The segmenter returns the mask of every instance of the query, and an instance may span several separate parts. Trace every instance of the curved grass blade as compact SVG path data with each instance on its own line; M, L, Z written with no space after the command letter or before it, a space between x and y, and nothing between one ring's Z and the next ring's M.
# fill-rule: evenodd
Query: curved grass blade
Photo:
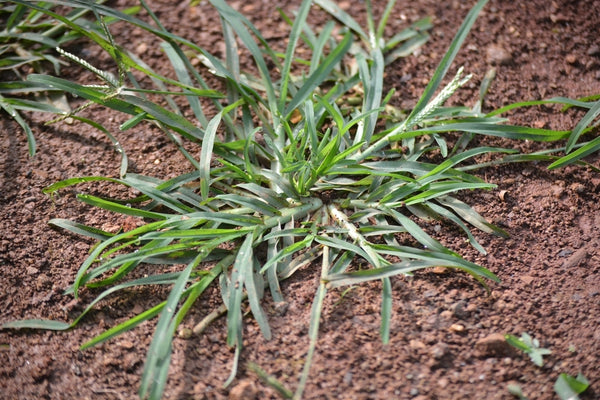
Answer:
M233 380L237 373L237 367L241 351L243 336L243 324L241 306L242 301L244 297L243 293L243 289L245 282L249 277L247 274L248 270L247 266L253 264L253 251L252 247L253 241L253 233L248 233L237 253L231 274L230 283L227 292L227 297L226 301L227 307L227 345L235 348L234 360L231 373L223 386L228 386Z
M399 140L405 138L420 136L426 134L457 131L460 132L466 132L494 136L520 140L547 141L555 141L566 138L571 131L559 131L521 126L507 125L494 125L482 123L459 123L434 126L403 133L390 137L390 141Z
M210 251L207 249L201 249L195 260L188 264L184 270L180 273L168 297L166 304L161 313L147 357L141 380L139 392L140 398L144 399L148 396L152 399L160 399L164 390L170 362L172 347L172 338L177 326L175 318L175 314L177 306L181 299L192 270L203 260Z
M321 270L321 281L316 292L311 309L309 331L309 348L305 360L305 362L297 389L293 397L294 400L299 400L301 399L309 377L310 369L317 343L320 323L324 300L327 290L326 283L324 279L330 269L330 252L329 246L325 245L323 249L322 265ZM324 236L321 238L329 239L328 237Z
M290 72L294 56L295 49L302 30L306 24L306 20L309 11L312 4L312 0L303 0L302 4L297 12L295 20L288 38L288 43L285 54L283 67L281 71L281 80L280 95L278 109L283 111L288 93L288 88L291 76Z
M594 102L594 104L577 124L573 130L567 142L566 148L566 152L569 153L573 148L586 127L588 127L597 116L600 115L600 101Z
M238 36L252 55L258 68L264 88L266 92L270 110L277 110L277 104L275 90L271 78L270 73L265 60L260 49L246 28L247 25L259 39L262 43L267 44L260 34L249 21L232 8L223 0L210 0L211 4L218 10L221 17L225 19L236 32ZM277 62L275 56L272 61Z
M31 129L27 123L17 111L15 108L6 102L4 97L0 96L0 108L4 109L22 128L26 134L28 144L29 154L32 158L35 154L36 150L36 145L35 138Z
M488 0L479 0L473 8L469 12L460 27L453 40L433 75L419 100L407 118L410 121L424 110L438 88L449 69L460 48L482 8L487 4Z
M600 150L600 137L598 137L586 143L581 147L566 156L560 158L549 165L547 169L554 169L562 167L577 162L588 155Z
M115 235L114 234L92 227L77 223L69 220L57 218L58 219L51 219L47 224L65 229L73 233L85 236L90 237L97 240L105 240Z
M13 321L5 323L0 326L1 329L38 329L53 330L58 331L67 330L71 328L72 324L59 321L52 320L36 319L29 319L27 320L23 320Z
M292 112L304 102L325 79L327 79L333 69L341 60L347 52L352 43L352 35L348 32L333 51L321 62L316 70L310 75L299 89L285 109L283 113L285 119L288 119Z
M392 288L390 278L385 276L382 280L382 294L381 315L380 334L383 344L385 345L389 344L390 332L391 317L392 309Z
M364 31L361 27L350 15L340 8L338 4L330 0L315 0L315 3L325 10L344 25L356 33L363 40L367 43L370 43L368 35Z

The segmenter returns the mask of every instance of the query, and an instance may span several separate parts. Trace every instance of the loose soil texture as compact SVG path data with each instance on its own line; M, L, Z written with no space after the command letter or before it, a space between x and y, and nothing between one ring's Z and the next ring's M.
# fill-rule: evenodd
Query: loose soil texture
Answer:
M552 386L560 373L583 374L591 383L581 399L600 398L600 174L582 166L548 172L546 163L496 166L478 172L488 181L499 185L494 191L464 193L461 198L511 234L506 240L475 232L488 253L485 257L466 245L464 235L451 226L427 226L446 245L494 272L503 281L490 284L490 293L471 278L459 272L426 271L393 279L393 315L390 345L383 346L379 337L380 284L373 283L327 294L318 347L304 399L512 399L506 385L518 383L530 399L556 399ZM52 199L41 192L44 187L66 178L91 175L117 176L120 158L104 135L80 124L43 126L48 115L29 115L40 147L35 158L28 158L25 137L16 124L4 114L0 116L0 323L26 318L48 318L70 322L94 295L86 290L79 304L63 294L94 242L53 230L47 223L50 218L66 218L107 229L139 224L77 202L75 190L65 190ZM486 111L517 101L564 96L575 98L600 93L600 1L542 1L512 2L496 0L487 4L454 63L474 75L473 80L450 101L474 105L480 81L492 66L498 70L486 100ZM135 399L155 322L146 323L109 342L81 352L78 347L87 340L166 298L165 289L133 290L108 298L69 332L0 330L0 399ZM276 309L266 303L274 338L266 342L252 319L246 318L244 347L237 379L228 389L222 386L230 371L234 352L225 345L225 320L218 320L200 336L174 338L173 360L164 399L260 399L279 398L245 366L254 362L292 390L296 388L308 347L308 320L320 272L315 264L282 284L288 308ZM429 14L434 20L431 40L410 57L396 61L387 71L385 87L398 89L392 103L406 110L413 106L474 1L398 1L389 25L388 36ZM147 124L122 134L117 130L124 117L93 106L82 114L102 122L119 138L131 160L131 171L167 179L186 171L187 164L170 141ZM205 1L198 6L157 0L149 2L167 28L220 56L223 50L218 16ZM276 12L276 5L291 13L300 2L255 1L230 3L253 21L269 41L283 41L289 29ZM541 107L511 113L511 123L556 129L572 129L583 113L573 110L563 113L556 107ZM134 28L117 25L113 30L116 42L129 47L157 70L166 67L157 43ZM552 352L540 369L525 354L512 350L498 335L509 333L519 336L526 331ZM184 325L189 328L221 303L216 287L197 304ZM111 66L100 52L84 45L69 49L97 65ZM478 142L533 151L543 146L481 137ZM76 190L105 195L117 194L119 189L108 185L83 185ZM344 0L338 3L362 22L366 21L363 5ZM71 67L63 70L72 79L94 79L90 74ZM315 8L311 24L324 24L324 15ZM600 167L598 153L585 160ZM110 2L116 7L125 7L125 2ZM385 4L376 3L379 16Z

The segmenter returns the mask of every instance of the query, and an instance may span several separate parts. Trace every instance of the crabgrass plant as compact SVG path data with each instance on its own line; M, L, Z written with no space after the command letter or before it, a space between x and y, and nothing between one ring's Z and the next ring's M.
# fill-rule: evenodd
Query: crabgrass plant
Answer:
M175 330L209 285L218 284L224 304L193 329L198 335L221 310L227 317L227 344L235 349L232 371L225 384L234 380L242 347L243 305L248 302L253 319L268 340L272 334L262 302L267 291L275 303L286 302L279 284L301 268L320 266L320 283L314 297L309 328L310 343L304 368L295 392L280 390L287 397L302 398L316 345L323 302L328 290L375 280L382 281L381 339L389 341L392 304L391 277L438 265L462 270L483 284L499 279L490 271L465 259L425 232L418 221L446 220L459 226L475 249L486 253L470 231L474 227L491 234L506 235L454 195L460 191L495 187L466 171L478 167L472 159L486 153L504 154L511 161L559 158L550 154L522 156L509 149L467 146L472 135L483 134L518 139L551 141L571 136L569 146L583 153L597 149L597 140L582 146L576 143L580 135L587 132L600 107L599 103L561 99L549 100L590 110L572 133L508 125L497 113L483 114L480 107L445 107L445 101L469 79L460 68L445 86L441 86L456 55L486 1L478 1L467 16L415 107L404 116L388 104L393 93L383 93L384 69L391 62L425 43L430 24L427 18L386 40L383 33L395 3L391 0L377 23L367 0L367 31L331 0L302 0L294 19L282 14L291 27L285 52L274 50L252 23L222 0L210 0L221 17L225 47L225 60L166 30L143 0L141 4L152 18L152 24L106 6L73 0L50 3L90 9L104 29L92 30L35 2L17 0L13 3L45 14L101 46L113 59L120 73L118 78L59 48L58 53L95 73L101 84L90 86L43 74L28 75L28 82L71 94L132 117L120 127L124 131L144 121L159 126L189 160L192 171L168 180L128 173L125 156L119 178L93 176L68 179L49 186L44 192L51 194L81 182L108 181L136 189L141 195L135 198L107 199L81 193L78 200L116 213L144 218L145 224L127 232L111 233L67 220L53 219L49 224L99 240L66 292L76 298L83 287L104 289L73 323L43 320L14 321L3 328L37 328L63 330L71 328L101 300L124 289L145 285L169 285L170 293L164 301L83 344L83 349L110 339L154 317L159 317L148 353L139 391L140 398L158 399L164 391ZM163 39L163 49L178 79L165 78L115 42L104 20L123 20ZM306 19L314 3L334 17L318 31L311 29ZM223 80L226 93L211 89L192 63L193 57L201 60L207 71ZM241 69L238 44L253 57L256 74ZM156 89L143 89L130 70L135 69L153 79ZM155 265L155 274L140 278L131 277L140 264ZM195 119L185 119L175 98L185 100ZM59 116L74 118L107 131L102 125L71 112ZM296 48L301 45L311 50L311 59L297 59ZM161 273L161 265L184 265L179 272ZM199 156L185 148L189 141L202 144ZM217 110L212 116L205 113L207 103ZM433 164L432 155L444 160ZM480 91L484 97L488 79Z

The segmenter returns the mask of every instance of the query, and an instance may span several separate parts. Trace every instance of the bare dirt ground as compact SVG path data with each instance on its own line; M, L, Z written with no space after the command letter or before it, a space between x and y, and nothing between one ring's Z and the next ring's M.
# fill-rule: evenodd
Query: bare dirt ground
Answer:
M490 285L490 294L468 276L455 272L425 271L393 279L394 307L390 345L383 346L379 337L380 285L375 283L328 294L317 352L304 398L310 399L512 399L506 384L518 382L529 399L553 399L553 385L560 372L585 374L592 386L581 399L598 399L600 394L600 174L580 166L549 172L544 163L500 166L480 171L483 178L499 185L494 191L464 193L462 198L511 234L509 240L476 233L489 254L485 257L465 245L465 236L451 227L443 225L436 237L497 274L503 282ZM110 142L102 134L81 125L42 125L47 116L31 115L39 147L38 155L28 159L25 137L13 121L0 114L0 323L28 317L71 321L94 294L86 292L80 305L63 295L93 243L49 228L47 221L58 216L101 227L132 223L77 202L73 190L52 199L42 193L42 188L67 177L118 174L119 159ZM472 82L451 101L474 104L478 87L487 70L494 65L498 70L485 105L487 110L517 101L563 96L575 98L600 93L600 1L542 1L512 2L491 0L478 19L455 64L474 74ZM25 331L0 331L0 399L134 399L155 323L146 323L111 342L80 352L81 343L164 299L164 290L146 288L110 298L84 319L77 328L67 332ZM270 312L274 338L267 342L248 318L239 376L228 389L222 386L230 371L233 353L225 344L225 321L219 320L200 337L175 338L172 367L164 399L278 398L246 365L255 362L290 388L296 387L307 350L309 313L320 271L309 267L283 284L288 306L285 313ZM387 32L390 36L423 16L433 16L432 38L417 54L396 62L387 70L386 85L397 89L393 102L404 109L413 106L473 1L399 1ZM133 171L165 179L181 173L184 161L172 144L157 131L142 125L125 133L117 132L123 117L95 107L84 114L105 123L119 138L130 158ZM155 1L148 2L168 28L219 55L222 50L218 17L206 2L192 8L185 2ZM255 0L231 3L252 20L270 41L283 40L288 30L276 12L276 5L292 11L298 4ZM511 114L512 123L571 130L582 114L548 106ZM498 334L528 332L553 352L540 369L525 356L494 340ZM121 26L113 31L117 42L135 50L157 69L161 69L161 51L142 32ZM220 303L218 290L203 298L184 324L191 327ZM532 151L541 145L481 138L481 142ZM70 49L95 63L104 62L98 51L83 47ZM339 4L364 21L364 7L344 0ZM107 195L115 188L94 184L76 189ZM74 68L64 70L73 79L90 77ZM586 160L600 168L600 154ZM323 15L315 10L314 22L323 21Z

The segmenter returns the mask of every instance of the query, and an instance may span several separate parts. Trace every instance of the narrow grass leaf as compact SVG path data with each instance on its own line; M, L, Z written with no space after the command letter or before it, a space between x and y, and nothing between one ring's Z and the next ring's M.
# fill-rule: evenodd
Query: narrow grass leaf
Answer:
M36 143L35 138L31 129L27 123L17 111L10 105L4 101L4 97L0 96L0 108L4 109L21 127L25 131L27 139L28 144L28 148L30 157L34 156L36 152Z
M296 18L293 25L290 33L287 39L288 41L284 61L283 68L281 71L281 79L279 104L278 108L280 112L284 110L288 92L288 88L291 78L291 68L294 58L294 54L300 34L304 26L306 26L306 20L312 4L312 0L304 0L296 14Z
M42 191L45 194L52 194L56 192L61 189L71 186L83 183L93 182L100 181L104 181L116 183L123 183L123 181L118 179L108 177L98 176L89 176L83 177L71 178L61 181L55 183L44 188Z
M60 331L69 329L73 326L71 324L53 320L35 319L28 319L24 320L13 321L5 323L0 326L1 329L40 329L53 330Z
M278 209L270 205L261 199L248 197L235 194L225 194L223 195L219 195L215 198L225 201L231 202L240 205L244 207L248 207L255 210L260 212L265 215L270 216L281 215Z
M245 277L244 285L252 313L262 333L266 340L271 340L271 332L266 314L260 304L263 296L265 283L262 278L262 274L254 273L254 264L258 264L251 262L247 264L241 264L246 269L244 273Z
M328 288L335 288L343 286L349 286L356 285L375 280L387 278L401 274L405 274L413 271L438 265L436 261L416 260L409 260L378 268L368 269L344 273L340 273L328 275L324 278Z
M321 30L317 39L313 44L312 55L310 63L310 67L309 72L311 74L317 69L323 58L325 53L324 49L327 43L331 43L333 29L336 27L334 21L328 21Z
M385 345L389 344L390 335L390 331L392 312L392 288L391 281L389 277L382 278L382 294L381 315L380 334L383 344Z
M450 196L443 196L436 198L436 201L442 205L450 208L456 212L462 219L483 231L488 233L492 233L505 238L509 237L508 233L500 228L490 223L471 207L462 201Z
M449 210L436 204L433 202L427 202L426 205L428 207L433 211L442 217L447 219L453 222L457 225L467 234L469 242L473 247L483 254L487 254L486 250L479 244L466 225L462 221L462 220Z
M382 209L391 217L401 224L407 232L426 248L445 253L451 254L455 254L445 247L439 242L430 236L412 220L401 213L393 209L386 208Z
M121 156L121 163L119 172L119 176L122 178L126 175L128 167L128 158L126 154L124 149L118 140L102 125L96 122L86 118L74 115L71 115L70 117L77 120L89 125L103 132L106 137L112 142L115 149Z
M268 49L268 45L262 36L251 23L232 8L223 0L210 0L211 4L217 8L221 17L225 19L236 32L241 41L248 49L252 55L258 68L259 73L267 95L270 110L277 110L277 105L275 91L267 65L260 49L246 28L247 25ZM275 56L272 61L277 62Z
M570 132L568 131L558 131L546 129L525 127L526 126L502 125L494 125L482 123L454 123L423 128L390 137L390 140L398 140L403 138L420 136L426 134L458 131L456 132L464 132L501 137L509 139L541 141L555 141L566 138Z
M211 179L211 167L213 147L215 142L218 127L221 121L221 113L217 113L217 115L211 119L206 128L202 144L199 165L201 195L204 202L208 198Z
M55 219L51 219L48 223L49 225L65 229L73 233L85 236L90 237L97 240L105 240L115 235L104 231L103 230L81 224L69 220L57 218Z
M445 160L436 167L424 175L417 178L418 181L427 181L426 177L427 178L440 173L444 172L462 162L475 156L483 154L487 154L497 152L510 153L514 153L519 152L516 150L492 147L477 147L479 148L470 149L461 153L455 155Z
M461 46L474 23L481 9L487 4L487 0L479 0L476 4L469 12L465 18L439 65L434 73L422 95L406 120L412 120L413 117L419 115L425 108L435 93L449 69Z
M260 270L260 273L263 273L280 261L285 258L305 248L309 247L314 239L314 238L311 234L304 239L284 248L275 254L270 257Z
M172 347L172 338L176 328L172 322L178 304L184 291L190 275L193 269L206 255L206 251L201 251L195 260L187 265L185 269L181 272L168 297L166 304L161 313L154 335L152 342L148 350L148 354L141 380L139 392L140 397L143 399L148 395L153 399L158 399L162 396L170 362Z
M566 149L567 153L571 151L582 133L587 126L591 124L594 119L600 114L600 101L597 101L589 110L579 122L573 130L567 142Z
M287 106L283 114L287 120L295 109L301 105L314 91L317 87L323 83L329 76L334 67L341 61L348 51L352 43L352 35L348 32L332 52L321 62L316 70L310 75L307 78Z
M425 33L419 33L418 35L409 39L404 43L400 46L385 54L384 63L385 65L389 65L400 58L408 57L425 44L429 40L430 36Z
M174 43L165 42L161 44L161 46L165 52L171 63L177 76L178 80L188 86L192 86L194 85L187 70L186 65L182 58L185 57L181 49L177 49ZM188 90L184 89L184 92L191 94L186 97L194 114L202 126L206 128L208 121L203 111L198 95L194 94Z
M360 247L340 239L336 238L319 235L314 238L319 243L323 245L338 249L343 249L362 257L372 265L378 265L378 261L374 260L365 250Z
M90 205L100 208L126 215L128 215L157 220L163 220L168 218L168 214L163 214L136 208L99 198L91 195L83 194L77 195L78 200Z
M340 22L345 26L352 30L359 36L367 43L369 43L369 36L365 33L361 27L350 15L340 8L338 4L330 0L315 0L315 3L329 13Z
M554 169L562 167L577 162L588 155L600 150L600 137L596 137L596 138L584 144L583 146L567 155L555 161L548 166L548 169Z
M429 189L425 190L418 194L408 198L405 200L405 204L409 205L418 203L462 190L473 189L491 189L496 188L496 184L460 182L440 182L438 183L433 183L429 185Z
M301 399L308 380L313 358L317 343L320 323L324 300L327 290L326 285L322 282L319 286L315 295L311 309L309 331L309 348L305 360L305 362L297 389L293 397L294 400L299 400Z

